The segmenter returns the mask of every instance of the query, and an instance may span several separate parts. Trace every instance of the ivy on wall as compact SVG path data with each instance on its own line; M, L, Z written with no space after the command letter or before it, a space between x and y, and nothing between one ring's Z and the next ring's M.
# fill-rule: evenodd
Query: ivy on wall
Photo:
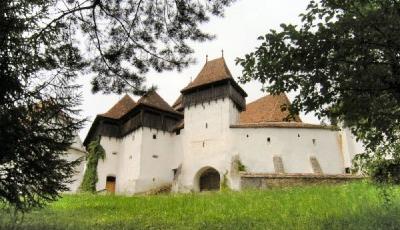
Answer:
M80 186L80 191L85 192L92 192L92 193L96 192L96 184L98 180L97 167L99 159L105 160L105 151L103 147L101 146L100 141L100 137L95 140L92 141L88 146L88 151L86 168L82 182Z

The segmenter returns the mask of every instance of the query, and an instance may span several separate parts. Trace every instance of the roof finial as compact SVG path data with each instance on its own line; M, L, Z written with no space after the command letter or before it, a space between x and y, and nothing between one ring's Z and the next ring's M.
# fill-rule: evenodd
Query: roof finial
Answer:
M208 62L208 54L206 54L206 62Z
M223 58L224 56L224 50L222 48L221 52Z

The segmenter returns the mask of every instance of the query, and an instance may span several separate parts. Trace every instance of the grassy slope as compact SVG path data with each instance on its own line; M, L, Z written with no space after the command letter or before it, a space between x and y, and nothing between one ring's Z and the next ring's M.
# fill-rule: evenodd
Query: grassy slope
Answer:
M258 191L210 193L130 197L114 196L68 195L44 209L27 215L24 223L19 229L181 229L323 229L400 229L400 189L395 190L395 197L392 205L388 206L383 205L376 189L365 183L357 183L348 185L332 186L324 186ZM6 228L4 224L0 227Z

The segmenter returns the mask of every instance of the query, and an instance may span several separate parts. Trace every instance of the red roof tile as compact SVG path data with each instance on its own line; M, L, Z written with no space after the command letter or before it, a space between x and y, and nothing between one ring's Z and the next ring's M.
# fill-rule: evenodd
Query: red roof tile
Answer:
M282 111L282 106L289 106L290 102L286 95L287 94L280 94L278 95L268 95L248 104L245 111L241 112L240 117L240 124L251 123L276 122L281 122L286 121L289 114L289 110ZM293 122L302 122L299 116L295 116Z
M231 74L227 66L223 57L216 59L206 62L202 69L195 79L187 86L183 89L183 91L198 87L204 85L219 81L226 79L233 79Z
M112 108L105 113L103 114L101 114L101 116L110 118L114 119L118 119L125 115L127 113L136 106L136 104L134 100L128 95L126 94L123 98L118 101Z

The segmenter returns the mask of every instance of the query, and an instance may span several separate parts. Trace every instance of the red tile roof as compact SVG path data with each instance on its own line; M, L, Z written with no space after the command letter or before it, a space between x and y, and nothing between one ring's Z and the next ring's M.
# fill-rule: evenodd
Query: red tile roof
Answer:
M286 95L287 94L280 94L278 95L268 95L248 104L245 111L241 112L240 117L240 124L252 123L275 122L281 122L286 121L289 114L289 110L282 111L282 107L290 105L290 102ZM299 116L295 116L293 122L302 122Z
M125 115L127 113L136 106L136 104L134 100L128 95L126 94L123 98L118 101L112 108L105 113L104 114L100 114L101 116L114 119L118 119Z
M215 82L227 79L233 79L231 74L227 66L223 57L216 59L206 62L202 69L195 79L187 86L181 91L185 91L200 86L209 84Z

